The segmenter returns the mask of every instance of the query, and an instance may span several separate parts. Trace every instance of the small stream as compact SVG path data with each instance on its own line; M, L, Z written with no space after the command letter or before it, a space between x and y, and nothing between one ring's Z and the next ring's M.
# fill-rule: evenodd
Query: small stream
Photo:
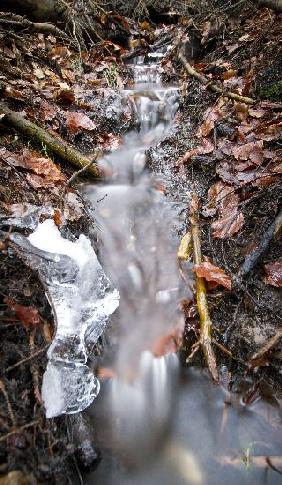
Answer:
M85 475L84 480L88 485L165 485L200 484L204 485L233 484L281 484L282 454L281 400L267 390L247 404L244 397L252 388L253 382L246 380L229 389L228 368L219 368L223 378L220 386L214 385L205 371L181 366L176 352L169 352L165 355L156 350L164 336L168 335L176 328L184 330L184 317L178 306L179 300L192 297L189 283L193 278L188 270L185 282L181 279L176 257L180 234L185 228L189 188L185 177L174 173L169 162L159 162L158 154L163 139L176 129L175 117L178 109L179 86L164 86L161 81L161 60L166 52L161 50L136 59L128 68L132 70L135 84L124 89L122 96L130 105L136 121L136 128L124 137L121 147L98 161L106 176L103 184L89 185L81 189L83 196L90 204L94 223L97 228L99 252L97 256L88 238L82 234L77 240L64 238L51 217L38 225L28 238L19 233L11 233L11 239L16 251L30 268L38 272L54 314L56 333L48 352L49 361L44 375L42 392L47 418L68 414L89 419L84 428L85 439L80 442L82 451L92 450L93 445L100 450L102 458L95 471ZM103 356L98 363L107 370L102 377L95 376L93 369L96 359L93 350L100 338L104 338ZM148 170L148 151L152 162Z
M187 205L187 186L185 179L175 176L168 165L164 167L155 163L153 175L146 170L146 151L157 153L160 142L174 127L174 120L178 105L178 86L162 86L160 62L165 52L156 52L145 58L137 58L132 66L135 83L134 87L125 90L123 94L131 99L137 122L136 130L125 136L122 147L101 161L101 165L109 175L106 184L98 186L88 186L84 193L93 206L95 219L100 227L100 257L104 270L120 293L120 305L116 313L119 329L115 350L107 353L103 362L114 370L114 377L102 379L101 394L87 412L95 444L102 450L102 459L96 471L85 478L87 485L197 484L210 485L224 484L228 481L233 484L281 484L281 476L267 465L266 457L273 456L271 464L278 469L282 468L281 415L279 402L275 397L271 405L261 398L246 407L243 397L243 388L239 386L230 394L224 377L221 386L215 386L204 371L180 368L176 353L154 358L152 350L157 339L168 333L174 325L183 326L182 316L177 309L179 299L191 296L190 291L180 280L175 255L179 241L175 232L176 221ZM157 186L160 179L168 189L166 197ZM222 375L228 375L227 368L221 368Z

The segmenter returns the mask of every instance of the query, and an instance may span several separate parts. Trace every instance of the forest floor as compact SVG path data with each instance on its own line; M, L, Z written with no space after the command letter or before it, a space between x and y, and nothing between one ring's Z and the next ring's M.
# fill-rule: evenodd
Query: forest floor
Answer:
M282 274L281 245L281 157L282 151L281 16L266 8L257 10L247 5L236 11L222 9L189 17L174 14L136 21L111 13L98 19L102 27L106 23L109 36L82 53L56 36L16 29L0 24L0 90L1 102L51 133L57 139L66 141L90 159L98 151L106 153L120 147L122 136L134 126L134 116L128 105L124 107L120 89L133 81L124 60L132 53L145 53L160 37L167 38L173 48L162 61L164 83L176 83L180 89L180 105L174 130L148 156L148 166L154 168L154 157L162 158L162 165L169 164L176 177L182 176L200 199L199 215L203 254L206 258L201 268L201 275L212 284L208 294L217 359L229 368L233 381L239 375L249 377L249 397L265 391L263 383L271 384L274 389L281 384L281 296ZM72 470L80 464L76 446L71 440L68 420L64 417L46 420L40 392L42 377L46 364L46 352L52 339L53 325L51 310L37 275L27 268L9 247L8 234L15 230L28 234L39 221L52 216L66 237L76 237L82 232L88 235L95 245L96 236L87 206L77 189L79 182L96 182L94 177L86 173L68 185L68 180L77 169L53 155L43 143L22 136L5 122L5 116L0 114L0 200L1 230L0 251L1 280L0 287L1 369L0 392L0 463L1 483L70 483ZM198 337L199 319L195 305L191 302L184 305L186 324L181 350L186 359ZM254 99L249 104L222 96L210 90L212 83L238 95ZM206 84L187 72L179 58L180 49L184 50L186 62L208 80ZM127 34L120 45L114 34L119 23ZM199 363L200 353L193 362Z

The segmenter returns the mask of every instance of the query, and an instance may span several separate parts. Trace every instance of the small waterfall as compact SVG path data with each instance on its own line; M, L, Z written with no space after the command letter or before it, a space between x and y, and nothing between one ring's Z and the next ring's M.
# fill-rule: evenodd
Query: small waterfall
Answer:
M155 450L168 429L178 371L177 358L174 354L157 358L151 353L155 343L165 335L170 333L177 323L182 324L182 316L178 314L177 305L182 292L176 257L178 241L173 232L173 214L170 210L163 194L155 188L154 177L145 171L146 150L157 144L171 127L177 108L178 91L176 87L164 87L161 83L160 67L155 62L144 64L144 58L139 58L131 65L136 85L131 89L125 89L123 94L132 101L138 129L125 136L121 148L100 161L100 165L109 174L107 184L84 187L84 195L92 204L95 219L100 227L100 257L104 268L120 295L120 304L118 312L119 332L119 344L113 367L117 377L111 381L108 399L108 425L113 433L112 442L119 441L119 452L134 464L149 458L151 451Z

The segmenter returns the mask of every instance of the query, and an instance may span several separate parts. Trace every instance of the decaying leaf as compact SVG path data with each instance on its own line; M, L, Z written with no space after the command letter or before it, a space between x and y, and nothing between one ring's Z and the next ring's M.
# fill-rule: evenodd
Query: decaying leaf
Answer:
M188 161L194 156L198 155L207 154L213 152L214 148L214 145L207 139L204 138L200 141L202 141L201 145L198 146L187 151L184 155L184 156L180 157L176 163L177 167L184 164Z
M66 115L67 127L72 134L74 134L82 130L86 130L91 131L95 129L96 128L96 124L86 115L80 112L74 112L70 111L66 113Z
M226 275L226 274L223 270L209 262L210 261L206 261L199 264L195 265L193 269L197 276L200 277L204 278L208 281L216 282L216 283L225 287L230 290L232 285L230 276Z
M63 216L69 221L75 221L80 219L83 215L84 214L83 209L83 205L79 199L77 194L73 192L69 191L65 196L64 201L64 207Z
M65 177L54 163L53 161L46 157L42 157L40 153L24 148L21 154L11 152L4 148L0 148L0 155L10 164L14 166L23 168L34 173L27 174L27 179L34 188L41 187L47 187L62 183L65 181Z
M222 110L217 106L216 107L208 108L203 117L204 118L204 122L202 124L199 128L197 134L198 137L205 137L209 135L213 129L216 121L222 118L224 114Z
M245 160L251 160L252 163L256 165L261 165L264 159L263 141L262 140L258 140L258 141L251 142L241 145L236 145L232 147L232 152L234 156L238 161L238 159Z
M219 219L213 223L211 227L213 231L212 233L213 237L223 239L230 237L237 233L243 225L244 221L244 215L240 212L238 212L236 208L231 208L230 211L226 209L224 216Z
M19 304L18 304L12 299L6 298L4 301L10 309L10 310L14 311L19 320L23 323L24 327L28 330L29 328L38 326L40 324L41 320L40 314L36 308L31 306L26 306Z
M270 285L278 287L282 287L282 260L278 260L267 264L264 267L266 273L265 282Z

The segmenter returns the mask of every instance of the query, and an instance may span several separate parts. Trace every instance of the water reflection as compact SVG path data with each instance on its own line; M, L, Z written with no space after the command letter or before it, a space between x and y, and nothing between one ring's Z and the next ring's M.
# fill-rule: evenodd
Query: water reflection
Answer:
M123 433L115 437L115 441L110 441L114 434L109 430L105 433L107 389L111 387L110 380L104 388L102 398L91 411L91 417L96 437L96 442L103 448L103 458L97 470L87 478L86 484L121 485L172 485L192 484L215 485L229 483L233 485L245 484L249 485L258 484L276 485L281 483L281 475L272 468L282 469L282 428L280 400L273 398L271 404L260 398L246 407L242 402L242 396L238 393L229 394L224 388L213 384L203 371L192 369L185 369L172 401L171 427L165 429L154 449L147 446L151 441L147 434L147 445L136 430L147 429L148 422L144 422L144 414L140 415L137 406L130 406L131 422L135 419L135 435L131 433L131 444L135 456L144 456L143 462L139 459L134 463L129 460L131 452L124 453L122 449L124 437ZM160 410L165 400L160 400L158 406ZM124 399L121 395L121 406Z

